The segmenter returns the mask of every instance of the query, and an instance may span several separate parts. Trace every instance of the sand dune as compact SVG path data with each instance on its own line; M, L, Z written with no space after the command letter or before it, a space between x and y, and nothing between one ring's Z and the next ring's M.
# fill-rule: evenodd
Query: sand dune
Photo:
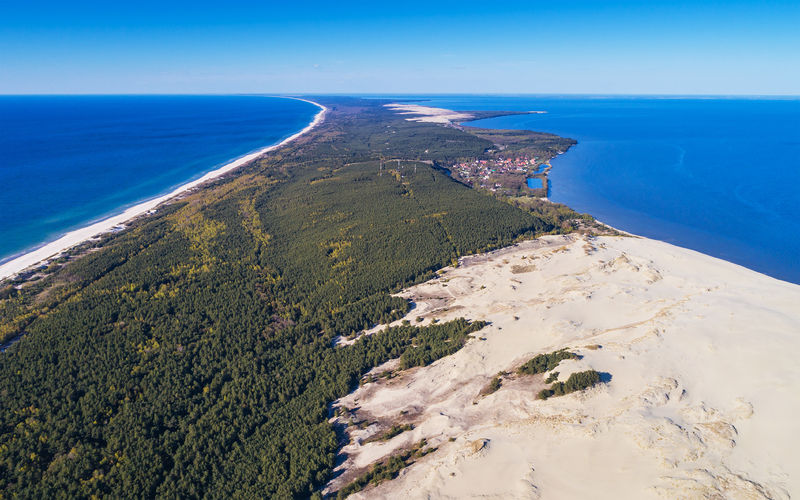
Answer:
M448 124L455 121L466 120L473 118L472 114L458 112L446 109L410 104L404 104L394 103L385 105L385 106L401 114L408 115L415 115L405 120L409 121L439 123Z
M350 428L352 442L344 448L347 458L329 489L338 489L375 461L424 438L438 449L404 470L397 479L367 489L351 498L543 498L547 499L740 498L789 498L800 494L800 362L800 286L779 281L727 262L653 240L627 237L568 237L546 237L489 254L465 259L457 269L448 269L437 279L402 292L417 303L408 319L468 317L492 322L460 351L427 367L415 369L393 379L369 383L336 403L337 407L356 409L353 417L372 425ZM557 369L562 381L572 372L591 368L606 374L606 382L584 392L537 401L544 377L506 377L499 391L480 397L481 391L498 371L510 371L534 355L564 347L581 355L583 359L563 361ZM394 422L414 424L415 428L386 441L366 441Z

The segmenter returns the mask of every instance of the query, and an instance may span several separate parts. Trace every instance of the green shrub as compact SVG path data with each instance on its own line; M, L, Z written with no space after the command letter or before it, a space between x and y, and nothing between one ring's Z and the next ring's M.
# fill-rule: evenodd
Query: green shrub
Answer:
M336 497L338 500L343 499L352 494L361 490L370 484L376 485L387 480L394 479L399 473L403 469L414 462L416 458L424 456L436 450L436 448L425 448L427 442L423 439L412 448L394 455L385 460L374 465L370 470L363 474L355 480L339 490Z
M572 373L565 382L557 382L550 387L539 392L538 399L547 399L552 396L558 396L586 389L600 382L600 373L594 370Z
M552 370L563 360L568 359L579 359L578 355L562 349L562 350L544 354L539 354L518 368L518 373L530 375L542 373Z
M493 393L497 391L502 385L502 381L500 376L496 376L481 390L481 395L488 395Z
M554 382L558 380L559 372L555 371L550 374L545 381L545 383L549 383L547 384Z
M414 428L412 424L408 424L400 425L395 424L384 434L379 439L383 441L387 441L392 438L406 431L411 430Z
M470 333L480 330L487 324L481 320L470 323L463 319L459 319L443 324L434 324L422 329L413 329L418 333L414 338L414 346L403 353L401 357L401 369L406 369L417 366L425 366L440 358L455 352L464 345Z

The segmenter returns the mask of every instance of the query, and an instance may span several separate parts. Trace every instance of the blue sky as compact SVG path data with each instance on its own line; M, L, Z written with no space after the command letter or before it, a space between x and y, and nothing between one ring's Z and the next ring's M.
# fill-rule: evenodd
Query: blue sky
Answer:
M316 2L312 1L256 2L151 1L127 2L46 2L31 0L24 2L5 2L0 15L0 93L513 93L800 94L800 0L700 2L624 1L490 1Z

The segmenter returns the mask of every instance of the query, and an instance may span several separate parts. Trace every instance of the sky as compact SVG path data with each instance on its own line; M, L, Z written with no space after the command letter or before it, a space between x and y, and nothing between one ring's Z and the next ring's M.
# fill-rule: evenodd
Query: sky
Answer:
M257 2L151 1L125 2L45 1L29 0L25 2L4 2L0 14L0 93L295 93L381 93L502 93L800 95L800 0L718 1L481 1L324 2L308 1Z

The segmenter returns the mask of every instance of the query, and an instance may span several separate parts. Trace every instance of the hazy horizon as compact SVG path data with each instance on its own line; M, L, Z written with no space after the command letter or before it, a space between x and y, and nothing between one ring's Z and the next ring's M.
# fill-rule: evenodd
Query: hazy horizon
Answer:
M194 93L172 92L113 92L101 93L97 92L47 93L21 93L0 93L2 97L25 96L115 96L225 96L257 96L290 98L295 97L334 96L345 96L379 98L416 98L458 96L522 97L578 97L611 98L622 98L626 97L639 98L688 99L702 99L706 98L717 99L800 99L800 93L796 94L663 94L641 93L546 93L542 92L530 93L450 92L385 93L355 92L280 93L262 92L200 92Z
M332 5L315 1L294 5L275 5L251 2L224 4L178 1L167 4L146 0L134 6L87 1L69 5L49 0L32 5L8 5L0 22L0 94L350 94L476 94L794 96L800 94L800 3L780 0L766 4L752 0L675 2L618 0L601 4L587 1L547 2L507 2L495 7L481 2L406 2L402 6L355 2Z

